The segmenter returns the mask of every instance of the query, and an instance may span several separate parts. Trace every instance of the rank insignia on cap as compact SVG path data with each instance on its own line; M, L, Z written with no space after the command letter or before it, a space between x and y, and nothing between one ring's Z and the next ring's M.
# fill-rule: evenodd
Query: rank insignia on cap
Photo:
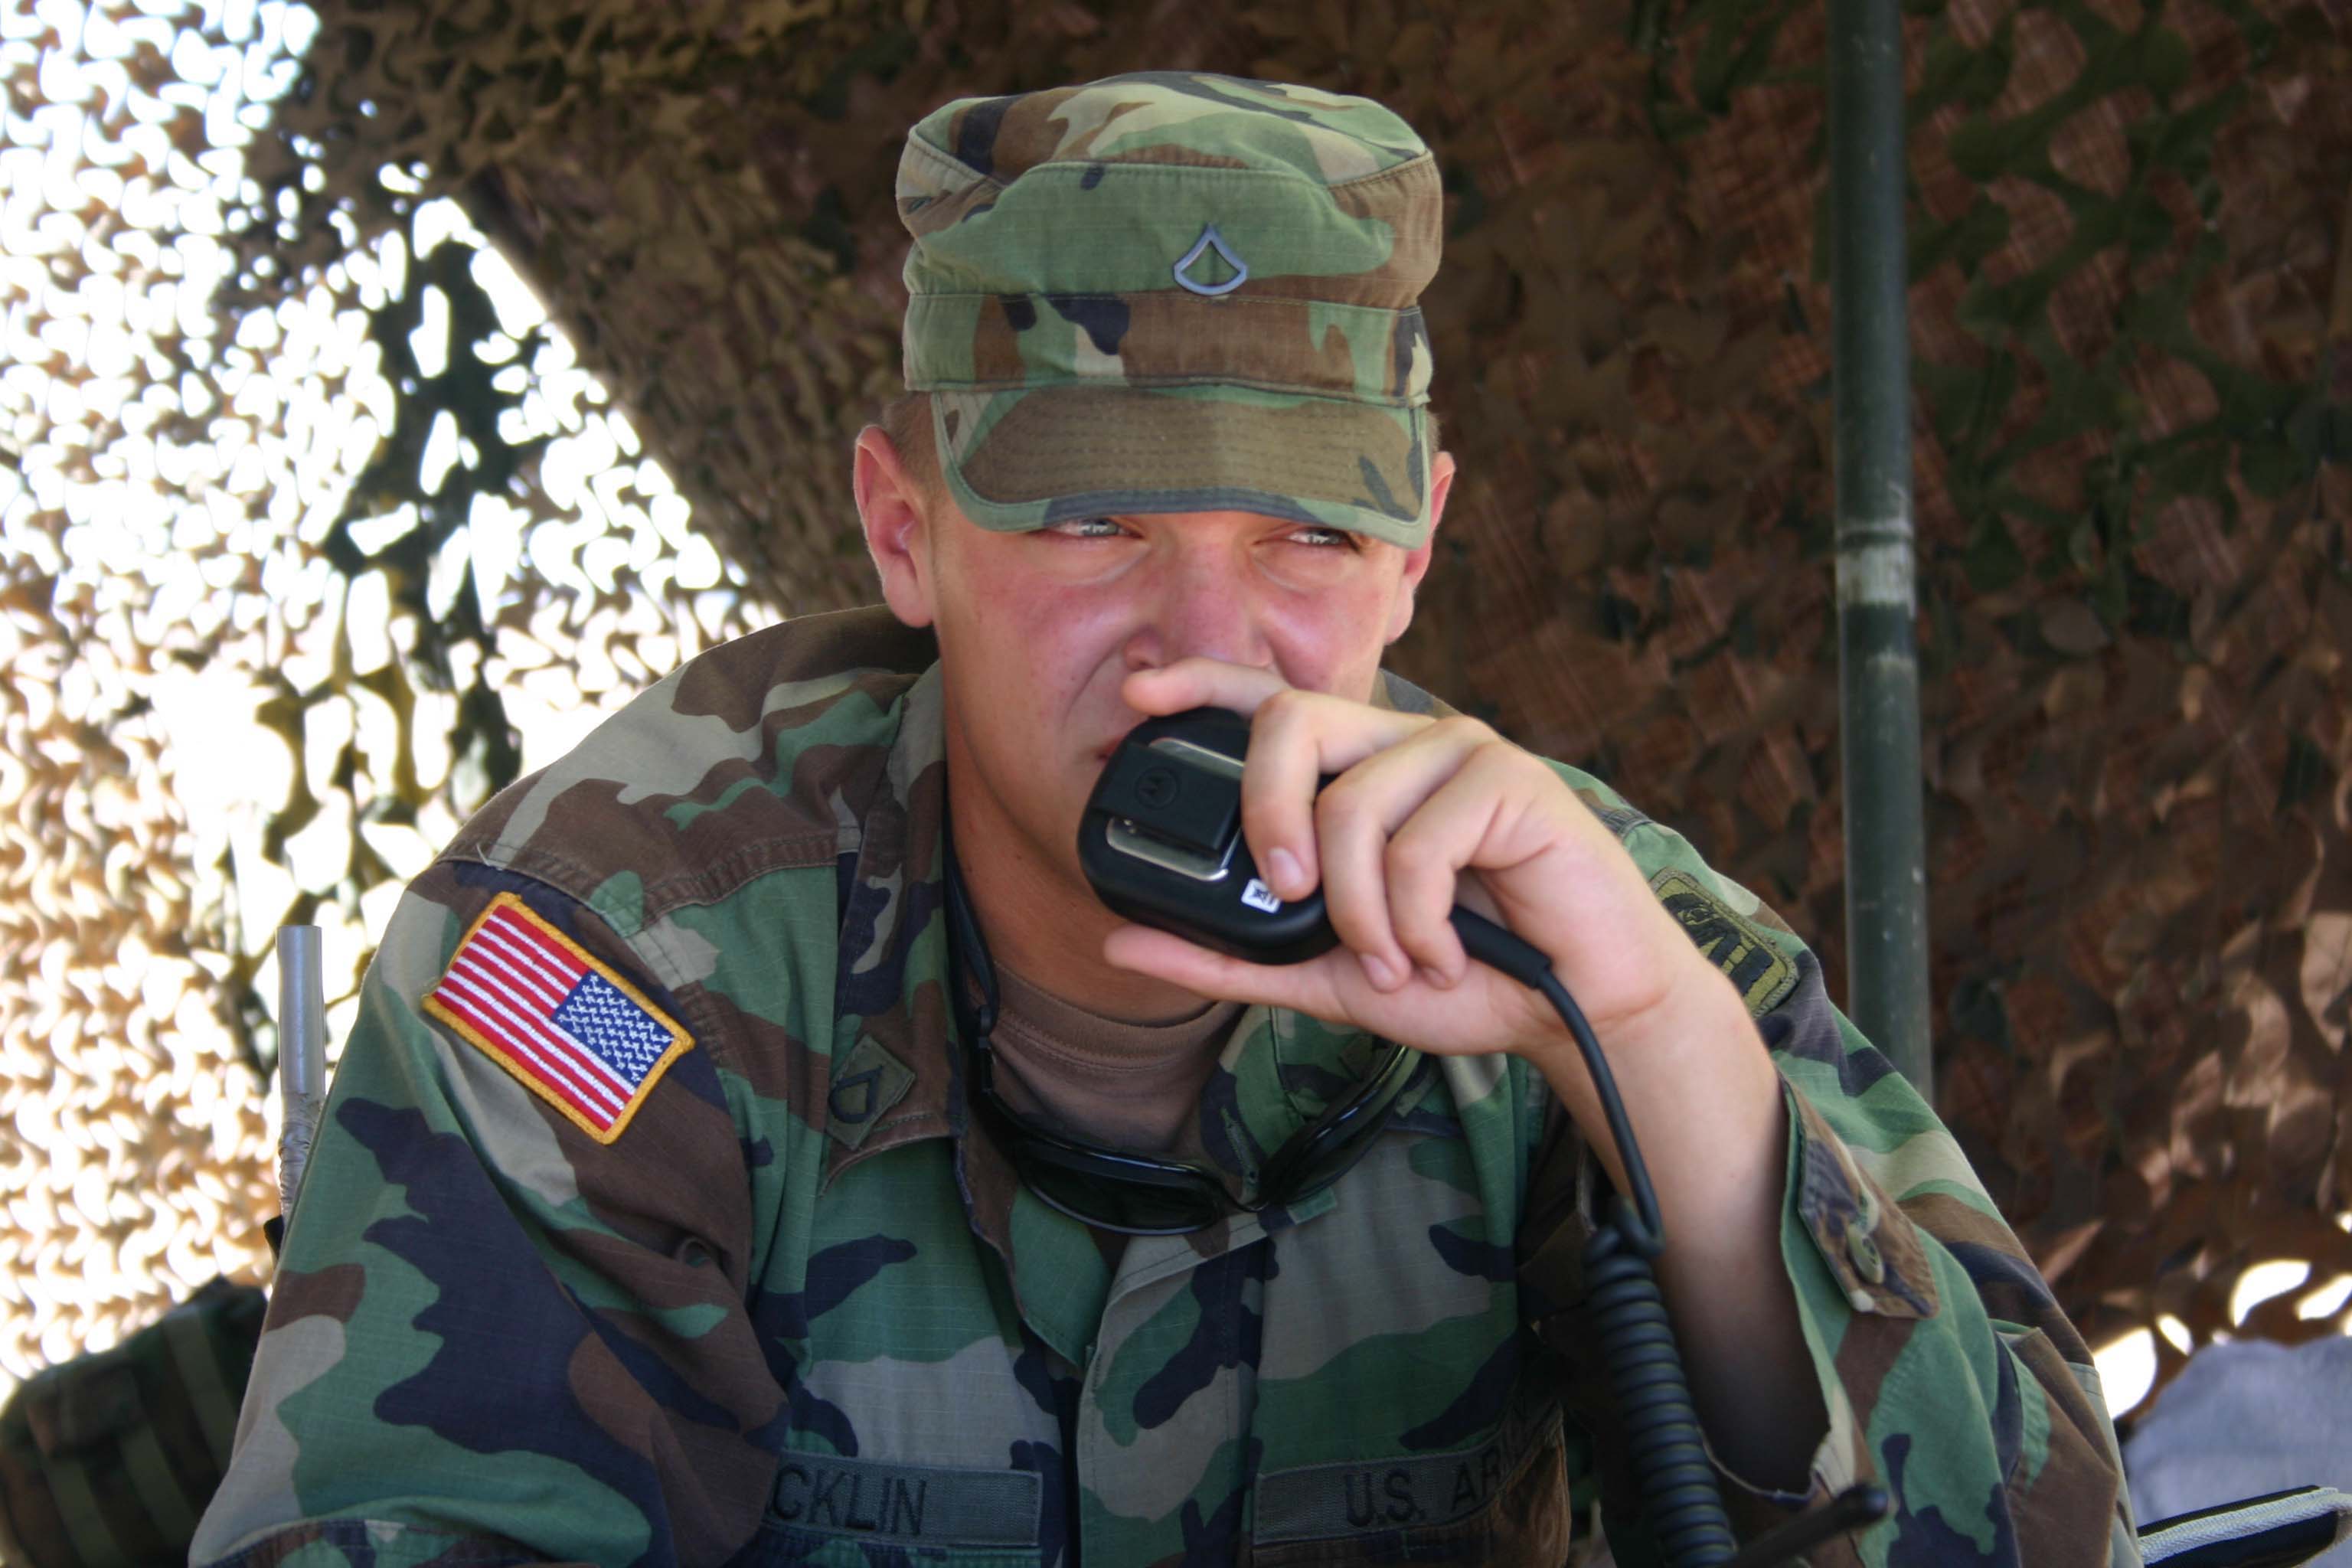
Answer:
M690 1034L649 1002L640 991L509 892L499 894L467 933L423 1006L603 1144L615 1141L669 1063L691 1047Z
M1192 293L1211 297L1222 296L1238 289L1249 277L1249 268L1229 247L1214 225L1205 226L1195 244L1171 268L1174 281ZM1222 281L1213 283L1192 277L1192 270L1205 252L1213 249L1230 275Z

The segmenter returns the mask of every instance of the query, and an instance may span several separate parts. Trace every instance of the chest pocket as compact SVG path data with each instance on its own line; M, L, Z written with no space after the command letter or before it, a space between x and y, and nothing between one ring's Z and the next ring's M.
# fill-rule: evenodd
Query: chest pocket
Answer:
M992 1254L973 1231L957 1192L950 1143L934 1137L885 1151L839 1171L810 1219L797 1304L777 1318L799 1317L802 1334L772 1344L793 1409L760 1524L737 1564L803 1563L866 1568L875 1563L928 1563L977 1568L1061 1563L1069 1528L1063 1434L1067 1415L1054 1401L1076 1387L1068 1369L1024 1328Z
M1451 1453L1415 1455L1383 1463L1326 1465L1260 1476L1256 1489L1252 1568L1342 1568L1346 1565L1437 1562L1474 1563L1501 1568L1554 1568L1568 1560L1572 1520L1561 1426L1556 1414L1536 1426L1533 1441L1499 1435L1485 1444Z

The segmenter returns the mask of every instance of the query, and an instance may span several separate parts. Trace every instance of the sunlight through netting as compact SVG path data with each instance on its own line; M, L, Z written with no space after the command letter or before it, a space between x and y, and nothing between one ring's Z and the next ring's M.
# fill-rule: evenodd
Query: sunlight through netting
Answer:
M704 647L772 618L693 525L688 507L520 281L447 201L415 204L406 228L349 253L274 307L224 321L214 303L234 264L223 239L252 188L239 151L297 74L315 25L300 5L44 3L0 19L8 115L0 153L0 1107L11 1132L0 1148L0 1383L118 1338L215 1273L264 1273L276 1110L265 1089L274 928L307 905L325 931L331 1043L343 1037L358 974L396 894L488 790L478 758L452 751L460 693L477 680L500 693L527 770L551 759L638 689ZM456 342L446 291L422 284L416 363L475 353L513 401L499 436L541 445L525 482L478 493L407 593L400 563L414 507L352 522L359 570L337 570L331 536L408 393L388 382L369 313L420 289L414 264L449 247L497 313L495 332ZM477 668L427 668L434 619L466 610L487 630ZM437 426L425 450L427 491L485 457Z

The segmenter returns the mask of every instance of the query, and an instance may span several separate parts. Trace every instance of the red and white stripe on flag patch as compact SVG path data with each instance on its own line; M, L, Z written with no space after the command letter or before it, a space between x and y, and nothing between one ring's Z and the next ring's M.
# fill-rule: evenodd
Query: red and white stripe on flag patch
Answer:
M425 1009L496 1061L601 1143L615 1141L669 1063L691 1047L691 1037L620 974L582 949L511 892L501 892L467 934L440 980L424 1000Z

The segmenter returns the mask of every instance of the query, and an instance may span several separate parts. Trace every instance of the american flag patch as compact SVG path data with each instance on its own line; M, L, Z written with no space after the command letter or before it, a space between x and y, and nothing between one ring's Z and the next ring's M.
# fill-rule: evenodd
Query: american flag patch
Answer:
M499 894L461 942L446 971L423 1002L425 1009L523 1082L601 1143L615 1141L670 1061L690 1047L691 1037L626 982L509 892Z

